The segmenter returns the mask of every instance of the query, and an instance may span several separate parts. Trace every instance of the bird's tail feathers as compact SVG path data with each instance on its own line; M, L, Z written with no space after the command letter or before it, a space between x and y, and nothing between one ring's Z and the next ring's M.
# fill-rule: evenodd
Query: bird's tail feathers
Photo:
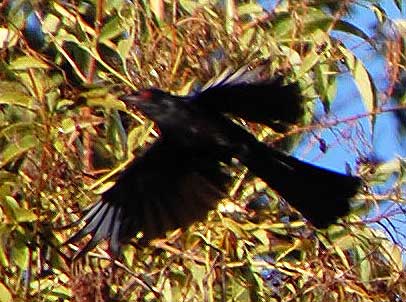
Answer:
M339 173L319 167L309 163L304 162L279 151L270 148L262 143L258 143L250 149L250 153L242 158L242 162L256 175L265 181L269 186L277 191L285 200L299 211L318 228L326 227L335 222L337 218L344 216L349 212L349 201L357 192L361 184L360 179L356 177Z

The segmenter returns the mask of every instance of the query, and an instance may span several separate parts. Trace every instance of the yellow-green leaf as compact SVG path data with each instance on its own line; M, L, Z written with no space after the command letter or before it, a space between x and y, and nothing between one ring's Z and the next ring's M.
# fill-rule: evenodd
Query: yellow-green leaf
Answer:
M0 90L0 104L4 104L13 105L24 107L30 109L34 109L35 100L32 97L17 91L13 92L6 92L2 93Z
M373 112L375 108L374 88L373 87L369 74L361 61L357 59L355 62L353 73L354 79L362 98L367 111L369 112Z
M126 111L126 107L124 103L120 101L114 96L109 94L103 97L92 98L88 98L86 103L90 106L98 106L102 107L106 109L114 109L122 111Z
M39 141L38 140L35 136L31 135L26 135L16 142L10 143L4 148L0 154L0 167L2 167L11 161L20 157L24 153L38 145Z
M4 224L0 225L0 238L2 238L2 240L0 242L0 264L5 267L9 267L10 265L10 263L7 256L7 252L6 252L8 247L7 246L7 237L9 237L13 227L8 224Z
M16 241L14 246L12 247L11 252L11 257L13 262L22 270L26 270L28 266L29 262L29 250L26 244L20 240Z
M7 211L9 215L11 215L16 222L27 222L34 221L38 218L37 217L30 209L28 209L21 207L18 203L13 197L9 196L5 196L3 200L3 205Z
M370 281L371 273L371 265L366 253L363 249L363 248L359 246L355 246L355 249L357 256L358 263L360 271L360 276L362 281L364 282L368 282Z
M346 64L352 74L355 83L358 89L367 112L374 112L377 102L376 98L375 87L368 72L361 61L355 57L353 53L343 46L338 46L339 49L343 55L345 59ZM370 120L372 130L375 122L375 115L371 115Z
M50 68L50 66L41 60L37 58L28 56L23 56L25 57L20 57L11 62L9 66L11 70L21 70L25 71L29 68L35 68L46 69Z
M13 299L12 295L10 291L4 284L0 282L0 302L12 302L13 300Z

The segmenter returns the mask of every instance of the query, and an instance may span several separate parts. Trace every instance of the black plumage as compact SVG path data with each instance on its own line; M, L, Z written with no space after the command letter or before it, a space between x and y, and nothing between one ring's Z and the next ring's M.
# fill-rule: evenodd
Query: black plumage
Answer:
M82 219L87 224L67 242L74 242L91 233L92 238L76 257L93 248L102 239L109 240L112 253L118 255L120 246L142 230L145 239L152 239L163 235L167 230L187 226L197 220L202 220L226 193L230 177L223 165L232 164L232 159L236 158L277 192L317 227L325 227L349 212L349 199L355 195L360 185L360 178L334 172L299 160L258 141L253 135L230 119L229 114L281 130L297 122L304 113L302 98L297 84L284 85L281 78L255 82L248 72L239 70L236 74L226 76L190 97L179 97L157 89L142 90L121 98L129 108L138 110L154 121L160 130L160 138L122 173L114 186L102 194L101 198Z

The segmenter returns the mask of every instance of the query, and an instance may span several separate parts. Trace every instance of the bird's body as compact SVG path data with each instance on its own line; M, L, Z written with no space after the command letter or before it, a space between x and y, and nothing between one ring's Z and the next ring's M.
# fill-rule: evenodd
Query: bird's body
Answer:
M279 80L252 83L239 80L227 81L218 84L190 97L178 97L157 89L150 89L122 97L127 106L139 110L155 122L160 130L161 136L142 156L134 161L121 175L114 186L103 194L100 201L83 217L87 225L71 238L68 242L74 242L90 233L93 237L80 254L84 253L103 239L108 239L113 253L117 254L121 243L125 242L142 230L145 239L152 239L163 235L167 230L187 226L194 221L204 219L208 211L215 208L218 201L224 196L230 177L223 166L231 164L233 158L237 159L276 191L317 227L325 227L347 213L349 209L348 200L356 193L361 181L356 177L341 174L308 164L270 147L256 139L253 135L230 119L226 114L231 114L251 121L268 125L275 128L284 128L288 124L294 124L303 113L303 104L297 84L285 85Z

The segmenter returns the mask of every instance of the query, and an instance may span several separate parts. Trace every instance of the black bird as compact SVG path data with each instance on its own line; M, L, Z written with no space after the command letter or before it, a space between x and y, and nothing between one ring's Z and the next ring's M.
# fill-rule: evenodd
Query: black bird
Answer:
M155 122L160 130L160 138L123 172L113 187L101 195L100 199L80 221L85 221L86 225L68 240L68 244L79 240L88 234L93 236L87 244L75 257L79 257L94 247L100 240L107 239L112 253L117 256L121 245L141 231L146 240L162 236L168 230L187 226L197 220L204 219L208 211L215 208L217 203L225 194L230 177L224 166L232 163L232 159L236 158L277 192L317 227L325 227L349 212L349 199L355 195L360 185L360 178L338 173L306 163L262 143L246 130L231 120L228 116L240 117L249 121L268 125L276 129L286 129L286 125L295 123L304 114L302 98L297 84L284 85L281 78L253 82L252 73L239 70L236 74L225 76L199 93L188 97L179 97L157 89L148 89L121 97L128 107L136 109Z

